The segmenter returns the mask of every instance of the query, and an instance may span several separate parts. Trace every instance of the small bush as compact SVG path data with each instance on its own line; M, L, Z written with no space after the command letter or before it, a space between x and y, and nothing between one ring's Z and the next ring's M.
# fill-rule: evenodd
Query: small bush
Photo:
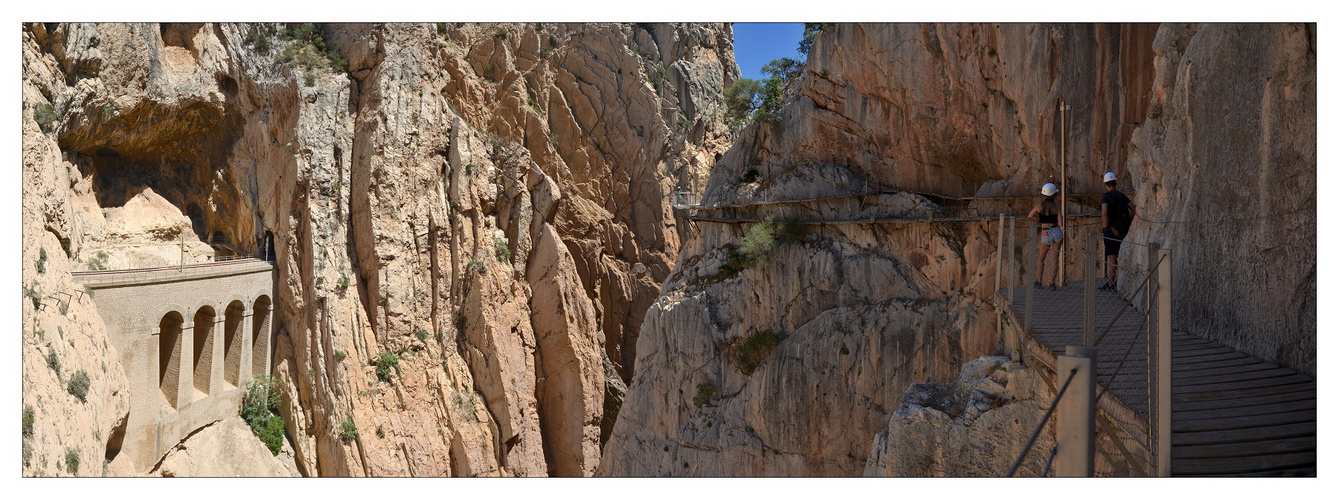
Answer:
M390 382L391 370L398 367L398 356L395 352L388 350L383 350L375 360L376 370L376 374L379 380L383 382Z
M65 466L68 473L73 474L77 474L78 472L80 461L80 457L78 451L73 448L67 448L65 458Z
M90 379L84 370L79 370L72 376L67 385L67 391L76 397L82 402L86 402L86 397L90 384Z
M384 430L382 425L378 425L376 429L376 434L378 438L384 438L385 436Z
M461 413L465 420L469 422L477 422L478 418L475 412L477 398L473 391L466 392L462 391L452 391L452 402L457 411Z
M697 385L696 394L692 401L696 407L701 407L710 402L714 397L716 393L716 388L714 384L710 382L703 382Z
M495 33L495 37L504 40L508 38L509 32L508 28L503 27L498 29Z
M356 427L351 415L350 415L341 423L340 430L340 438L343 443L348 444L355 440L358 436Z
M466 322L465 321L465 316L460 312L456 312L451 315L451 323L455 326L458 331L463 332L465 329Z
M22 423L22 437L27 438L32 437L33 433L33 428L35 421L35 409L30 405L25 405L23 412Z
M427 338L427 331L424 329L420 329L415 332L416 337L420 342L425 342Z
M435 23L436 31L439 36L447 36L449 26L448 23L442 23L438 22L440 23Z
M54 128L54 123L56 118L56 114L54 108L51 104L43 102L37 105L34 109L33 116L39 127L44 133L50 133Z
M770 214L764 221L751 227L747 232L743 240L742 252L749 259L750 267L759 267L767 265L767 257L775 247L777 242L776 237L778 226L774 221Z
M88 270L107 270L108 268L107 262L109 255L104 251L99 251L95 256L88 261Z
M466 265L467 272L476 272L481 275L486 275L487 271L486 267L483 262L477 259L473 259Z
M277 387L271 378L262 375L248 385L239 413L260 440L265 444L272 454L276 455L282 446L284 431L284 424L279 412L280 395Z
M495 255L500 262L510 263L511 259L511 253L509 249L508 242L505 238L495 238Z
M22 464L25 468L30 465L32 454L32 446L28 440L23 440L22 445Z
M550 34L548 38L549 43L551 48L557 48L559 44L557 37L554 35Z
M347 358L347 354L345 351L341 350L336 350L335 353L335 357L337 361L341 362Z
M780 337L769 329L754 334L735 346L735 361L737 365L745 375L750 375L773 350L779 345Z
M306 72L304 76L304 80L305 86L310 87L315 86L316 78L314 74L310 72Z
M341 275L341 276L337 283L337 286L340 291L344 291L348 288L350 284L350 278L346 275Z
M46 269L46 263L48 259L47 253L44 248L39 250L39 257L36 263L36 269L39 274L44 274Z
M46 362L48 367L54 371L58 377L60 376L61 364L57 354L53 349L48 354L46 358Z
M749 168L740 178L739 182L746 184L756 182L760 177L760 173L754 168Z

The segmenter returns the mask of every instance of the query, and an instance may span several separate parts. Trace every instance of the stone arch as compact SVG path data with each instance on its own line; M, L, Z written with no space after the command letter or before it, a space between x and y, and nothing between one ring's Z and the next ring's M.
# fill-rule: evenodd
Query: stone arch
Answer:
M255 299L252 309L252 375L258 377L269 373L269 354L272 349L272 329L271 325L272 307L272 302L269 296L263 294Z
M197 308L193 318L193 342L192 373L193 386L197 393L192 400L203 399L211 394L211 379L214 360L213 350L215 323L217 315L213 306L202 305Z
M224 320L224 355L223 376L226 388L237 387L242 379L242 373L243 331L246 308L244 300L233 300L225 307Z
M160 390L169 406L176 410L179 405L180 373L183 338L182 333L184 322L182 314L176 311L169 311L161 317L159 328L159 334L158 381Z

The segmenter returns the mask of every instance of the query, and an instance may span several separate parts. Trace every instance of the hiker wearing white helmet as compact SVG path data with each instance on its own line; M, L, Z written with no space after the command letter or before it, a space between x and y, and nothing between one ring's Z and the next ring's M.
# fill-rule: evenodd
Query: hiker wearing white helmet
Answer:
M1104 246L1107 263L1107 283L1098 288L1105 290L1114 290L1116 286L1116 271L1121 243L1128 232L1135 215L1135 206L1128 197L1116 188L1117 180L1115 173L1109 172L1104 175L1103 180L1107 191L1101 196L1101 212Z
M1060 225L1058 204L1054 201L1054 195L1058 192L1058 188L1052 183L1046 183L1042 188L1043 197L1034 207L1029 214L1028 218L1036 218L1042 230L1037 253L1037 278L1034 282L1034 287L1041 288L1046 268L1043 264L1049 255L1052 264L1056 261L1058 252L1050 251L1052 246L1058 244L1063 238L1063 233ZM1050 290L1055 290L1058 277L1058 266L1052 276Z

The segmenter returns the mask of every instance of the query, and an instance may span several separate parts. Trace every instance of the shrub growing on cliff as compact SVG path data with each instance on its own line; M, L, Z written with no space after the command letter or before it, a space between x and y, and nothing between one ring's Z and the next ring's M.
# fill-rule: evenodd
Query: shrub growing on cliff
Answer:
M30 405L25 405L23 412L22 423L22 437L27 438L32 437L33 433L33 428L35 421L35 409Z
M376 374L379 380L383 382L390 382L391 370L398 367L398 356L395 352L388 350L383 350L374 361L376 368Z
M710 382L703 382L697 385L696 394L692 401L695 407L701 407L710 402L714 397L716 393L716 388L714 384Z
M505 238L495 238L495 254L499 262L510 263L511 259L511 253L509 249L508 242Z
M65 457L65 466L68 473L77 475L80 463L80 457L78 451L74 448L67 447Z
M802 35L802 39L799 43L797 49L798 52L807 56L812 48L815 39L819 32L830 27L832 23L804 23L804 27Z
M33 113L34 119L44 133L49 133L53 130L56 117L55 109L51 104L43 102L36 105Z
M36 263L35 267L39 274L44 274L46 269L46 263L48 259L47 254L44 248L39 250L39 257Z
M745 375L751 375L766 357L779 345L780 337L769 329L755 333L735 346L735 354L734 359L736 364Z
M340 425L340 439L345 444L349 444L358 437L356 426L350 414Z
M46 362L48 367L53 370L58 377L60 376L61 364L59 358L54 350L50 350L46 358Z
M84 370L79 370L69 379L67 386L67 391L72 395L79 399L80 402L85 402L88 389L90 385L90 380L87 374Z
M279 415L279 408L280 396L277 388L272 379L265 375L261 375L247 386L239 413L256 435L267 447L273 455L277 454L282 445L284 433L284 424L282 419Z

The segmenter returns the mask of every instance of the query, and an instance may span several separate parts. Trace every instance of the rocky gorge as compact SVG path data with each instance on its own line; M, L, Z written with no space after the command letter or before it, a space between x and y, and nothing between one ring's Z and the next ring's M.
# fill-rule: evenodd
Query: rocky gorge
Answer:
M529 476L990 476L1030 431L1049 390L1027 369L999 357L994 313L995 226L982 221L900 226L831 224L790 227L761 261L736 266L753 224L692 221L671 202L677 189L702 193L704 206L765 203L753 215L837 220L935 210L935 202L912 192L989 196L1030 194L1058 170L1060 136L1067 137L1070 189L1095 193L1106 170L1125 178L1142 213L1129 238L1179 249L1177 327L1315 374L1315 25L823 24L774 121L758 120L736 131L727 126L726 89L739 79L730 24L565 23L243 24L28 23L23 25L23 333L24 475ZM272 256L276 272L274 375L286 439L279 456L236 441L246 428L223 417L147 464L112 452L130 406L128 381L96 306L78 294L71 272L202 262L233 254ZM915 391L957 384L974 414L954 418ZM849 195L873 186L906 192L859 201L770 202ZM1200 222L1229 208L1238 230L1230 237ZM1249 305L1232 301L1256 282L1277 293ZM75 373L85 373L86 394L66 390ZM1278 212L1291 215L1282 226L1265 220ZM971 446L989 432L997 446ZM1060 122L1062 99L1073 111Z

